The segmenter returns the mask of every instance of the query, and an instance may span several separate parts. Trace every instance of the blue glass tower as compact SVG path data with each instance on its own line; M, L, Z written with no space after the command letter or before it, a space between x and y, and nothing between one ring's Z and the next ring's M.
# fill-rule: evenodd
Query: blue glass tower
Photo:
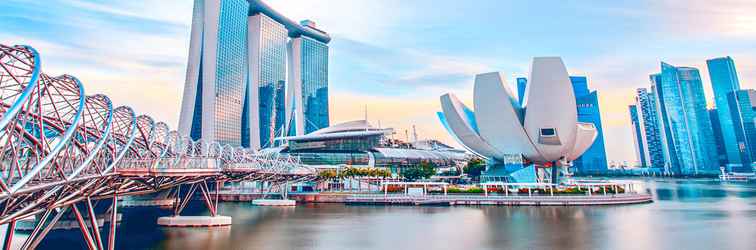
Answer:
M643 147L644 156L638 158L641 162L641 166L663 169L664 165L664 155L662 145L662 140L658 117L656 98L652 90L650 93L646 88L640 88L636 90L635 105L637 107L638 125L640 130L638 135L641 139L637 142Z
M604 139L597 92L589 90L588 85L587 77L583 76L569 76L573 86L573 90L576 97L578 120L580 122L591 123L595 125L598 131L598 135L594 142L584 154L572 162L575 169L575 173L583 175L596 174L605 174L608 170Z
M720 145L724 150L727 164L746 166L750 167L750 164L753 160L749 148L752 147L746 136L745 125L741 117L743 114L740 109L741 106L746 106L751 104L740 105L738 98L735 98L735 92L740 90L739 82L733 59L729 57L724 57L706 60L713 89L718 115L719 129L722 145Z
M708 111L710 120L712 125L717 153L717 159L719 166L723 166L727 165L727 157L724 146L724 143L721 131L721 126L719 121L719 117L717 109L709 109Z
M523 104L525 96L525 92L527 84L527 78L521 77L517 78L516 79L518 95L518 100L521 107L523 106Z
M714 136L707 110L702 83L697 69L688 67L678 67L662 62L661 67L662 71L659 92L663 103L662 108L666 113L666 119L663 125L669 130L667 141L670 142L667 149L670 155L675 158L670 162L673 173L683 175L694 175L706 173L716 173L718 169Z
M672 145L674 145L671 134L672 132L669 126L665 125L668 118L665 106L664 93L661 91L662 87L662 73L648 75L651 85L651 91L654 95L656 103L657 124L662 152L664 159L664 169L663 174L669 175L674 174L673 167L678 166L676 151L670 149Z
M638 109L636 105L629 105L628 108L631 120L631 127L633 135L636 157L638 160L639 166L644 168L649 167L644 140L642 130L642 123L639 114Z
M756 159L756 135L756 127L754 124L756 117L756 113L754 110L754 106L756 106L756 90L748 90L738 90L731 93L728 98L731 114L732 112L733 123L736 131L742 131L742 133L736 133L737 147L738 152L746 156L745 158L750 159L742 164L728 164L728 170L738 172L751 172L753 171L751 159Z

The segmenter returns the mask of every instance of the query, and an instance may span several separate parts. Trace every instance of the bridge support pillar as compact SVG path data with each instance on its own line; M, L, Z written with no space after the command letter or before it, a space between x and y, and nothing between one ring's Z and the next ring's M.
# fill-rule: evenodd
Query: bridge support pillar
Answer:
M6 226L6 231L4 236L4 240L3 249L8 250L10 250L12 246L12 241L14 236L16 225L16 220L11 220Z
M110 250L114 250L115 248L116 229L117 223L117 213L118 201L118 197L117 193L113 196L112 200L112 204L110 221L110 225L108 239L108 249Z
M215 193L211 193L207 180L203 180L203 181L191 184L188 190L181 200L175 203L174 212L174 216L162 217L158 218L157 224L161 226L174 227L202 227L225 226L230 226L232 223L232 218L228 216L222 216L218 215L218 204L219 182L215 182ZM197 189L199 189L203 200L211 215L209 216L181 216L180 214L186 206L193 196ZM178 185L176 195L177 200L181 197L181 191Z

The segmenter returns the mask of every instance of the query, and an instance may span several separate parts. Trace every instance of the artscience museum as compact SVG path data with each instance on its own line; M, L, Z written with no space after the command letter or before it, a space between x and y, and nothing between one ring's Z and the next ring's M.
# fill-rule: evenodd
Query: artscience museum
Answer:
M488 160L488 165L483 177L492 180L515 182L531 181L558 183L558 176L567 174L567 167L590 147L597 136L598 132L594 124L578 122L575 97L567 70L560 57L537 57L533 59L529 75L529 83L525 91L524 100L520 102L508 87L503 74L499 72L484 73L475 76L473 99L473 110L465 105L452 93L445 94L440 97L442 112L438 112L441 122L452 136L469 151Z

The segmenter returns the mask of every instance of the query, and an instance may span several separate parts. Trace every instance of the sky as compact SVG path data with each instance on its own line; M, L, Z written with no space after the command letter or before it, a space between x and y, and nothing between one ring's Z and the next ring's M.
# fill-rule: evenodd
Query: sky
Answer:
M588 76L590 88L598 91L608 157L609 161L634 161L635 157L627 105L632 104L635 88L649 86L648 75L659 71L661 60L677 66L690 66L700 69L709 106L714 106L705 59L725 56L734 57L742 88L756 88L756 7L756 0L689 0L593 1L415 0L267 0L268 5L294 20L310 19L331 35L329 66L329 80L331 123L360 119L366 117L375 125L395 128L401 138L414 125L420 139L434 138L456 145L436 118L435 112L440 110L439 96L452 91L472 108L473 75L497 70L507 75L512 89L515 76L527 76L532 58L538 56L562 56L570 74ZM108 94L115 106L126 105L176 128L185 78L193 0L2 0L0 7L0 44L29 44L40 52L44 72L53 75L68 73L84 82L86 94Z

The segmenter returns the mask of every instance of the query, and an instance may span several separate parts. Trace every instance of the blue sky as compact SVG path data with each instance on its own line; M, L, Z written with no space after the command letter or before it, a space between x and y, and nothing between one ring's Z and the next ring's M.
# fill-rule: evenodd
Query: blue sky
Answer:
M677 65L700 68L711 106L711 89L705 65L705 59L728 55L734 58L743 88L756 88L756 4L753 0L623 1L583 1L423 0L404 1L384 0L268 0L271 6L293 19L311 19L333 36L330 53L331 121L336 122L362 118L367 104L369 120L397 128L401 133L416 124L420 137L452 141L435 118L435 111L439 110L438 95L452 91L471 106L473 74L499 70L513 77L527 75L531 57L559 55L563 58L571 74L588 76L590 87L599 91L609 160L634 160L627 107L632 101L635 88L648 86L648 74L658 71L661 60ZM69 73L78 77L85 83L87 94L102 93L109 95L117 105L129 105L175 127L184 82L192 6L191 0L149 0L141 1L91 0L46 0L40 1L2 0L0 7L0 44L30 44L42 53L43 70L51 74Z

